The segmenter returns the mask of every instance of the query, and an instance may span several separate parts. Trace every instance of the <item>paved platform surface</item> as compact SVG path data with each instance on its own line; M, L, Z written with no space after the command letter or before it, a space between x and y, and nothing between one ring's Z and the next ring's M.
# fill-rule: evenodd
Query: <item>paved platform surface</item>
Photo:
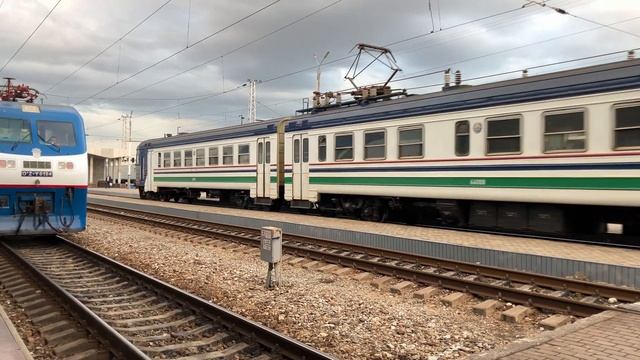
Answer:
M0 359L5 360L33 360L28 350L2 307L0 305Z
M640 314L625 313L613 311L606 311L547 333L543 333L540 337L524 342L508 345L504 348L473 356L469 359L478 360L559 360L563 359L570 360L640 360ZM640 312L640 304L635 304L627 307L635 308Z
M388 235L398 237L474 247L519 253L549 256L607 264L614 264L640 268L640 250L626 249L592 245L508 236L494 235L460 231L446 230L396 224L379 223L345 219L284 213L217 207L213 208L208 206L144 200L138 200L137 190L121 189L89 189L90 197L100 198L99 194L123 197L119 200L126 202L140 202L162 207L179 207L183 208L228 215L289 222L314 226Z

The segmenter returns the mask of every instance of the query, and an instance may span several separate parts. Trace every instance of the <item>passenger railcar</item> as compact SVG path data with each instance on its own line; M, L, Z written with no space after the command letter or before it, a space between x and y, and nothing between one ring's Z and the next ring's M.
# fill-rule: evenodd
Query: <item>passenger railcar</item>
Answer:
M72 107L1 101L0 106L0 236L13 235L32 235L82 231L86 228L87 176L87 154L83 121L79 113Z
M270 193L269 204L280 200L290 206L346 214L369 220L383 220L396 217L409 222L435 222L475 227L553 233L580 232L599 233L610 223L620 224L629 235L640 231L640 60L629 60L620 62L475 86L453 86L436 93L340 108L302 116L145 142L139 147L143 160L145 148L152 165L145 167L155 180L168 171L178 171L191 181L173 183L167 188L147 187L150 176L142 177L147 182L140 193L202 191L224 188L227 179L200 177L197 169L187 169L179 163L170 170L158 167L160 158L151 157L153 151L169 149L179 152L186 147L221 150L227 140L214 138L222 134L250 145L245 172L245 194L263 204L257 191L266 179L260 175L264 164L256 161L259 139L267 133L272 140L271 152L285 155L271 158L269 185L282 190Z

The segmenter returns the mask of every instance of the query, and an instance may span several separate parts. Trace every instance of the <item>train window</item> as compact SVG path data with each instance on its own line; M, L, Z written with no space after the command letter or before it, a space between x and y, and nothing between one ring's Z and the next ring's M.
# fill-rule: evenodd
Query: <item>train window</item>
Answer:
M335 160L340 161L353 160L353 134L339 134L335 136Z
M309 160L309 142L308 138L304 138L303 141L303 152L302 150L303 156L303 162L307 163Z
M55 121L41 120L37 122L38 133L37 134L40 144L51 144L55 146L75 146L76 143L75 131L72 122Z
M371 131L365 132L364 137L364 160L379 159L384 159L386 156L386 134L384 130L379 130L377 131Z
M614 143L615 149L634 149L640 147L640 105L633 106L620 107L615 109L615 126Z
M265 153L266 151L265 162L266 164L270 164L271 162L271 154L270 145L270 141L267 141L265 147Z
M216 166L219 164L219 160L218 147L210 147L208 153L209 166Z
M164 152L163 155L163 167L167 168L171 167L171 153L169 152Z
M399 140L399 158L414 158L423 156L423 129L421 126L417 127L413 127L401 128L398 130Z
M27 120L0 118L0 141L4 142L19 143L32 143L31 135L30 124Z
M162 163L162 153L158 153L157 162L157 167L160 168L161 168L163 164Z
M193 150L185 150L184 153L184 166L187 167L192 167L193 165Z
M263 153L264 151L263 146L264 146L262 141L260 141L258 142L257 151L257 160L258 164L262 164L263 162Z
M224 146L223 149L223 165L232 165L233 163L233 146Z
M520 118L502 118L500 119L493 119L487 120L487 155L506 154L521 153L520 141Z
M250 146L247 144L241 144L243 145L238 145L238 164L249 164L250 162Z
M174 151L173 154L173 167L181 167L182 165L181 156L182 152L180 151Z
M205 166L205 149L203 148L198 148L200 149L196 149L196 166Z
M465 156L469 155L470 139L470 128L469 121L459 121L455 123L455 150L456 156Z
M585 150L585 144L586 134L584 124L584 112L581 111L568 112L545 114L544 119L544 152L571 151L578 151Z
M295 139L294 141L293 150L293 162L295 163L299 163L300 161L300 143L299 139Z
M325 135L322 135L318 137L318 161L322 162L326 161L327 145L327 140Z

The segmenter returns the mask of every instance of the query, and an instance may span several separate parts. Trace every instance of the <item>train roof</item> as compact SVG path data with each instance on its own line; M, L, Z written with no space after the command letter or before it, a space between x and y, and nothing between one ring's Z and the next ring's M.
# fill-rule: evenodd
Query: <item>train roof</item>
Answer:
M25 112L25 106L30 107L37 107L40 114L46 114L71 115L75 118L81 117L79 113L73 106L59 105L41 104L20 102L0 101L0 114L11 114L15 116L19 114L26 113L34 113L27 110Z
M243 125L209 130L166 138L151 139L141 143L140 146L150 148L191 144L200 142L269 134L276 132L276 126L279 121L286 121L286 131L297 131L396 118L424 115L519 103L613 91L640 88L640 59L634 59L521 78L465 87L454 87L442 91L421 95L411 95L404 98L363 104L350 107L332 109L322 112Z

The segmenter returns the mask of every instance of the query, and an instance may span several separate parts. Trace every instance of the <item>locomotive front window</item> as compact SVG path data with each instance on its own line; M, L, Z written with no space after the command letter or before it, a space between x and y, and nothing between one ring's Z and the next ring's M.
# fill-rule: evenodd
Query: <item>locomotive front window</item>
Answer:
M545 153L549 152L564 151L578 151L585 150L585 146L586 134L584 124L584 112L562 112L564 113L549 114L544 117L545 122L544 145L544 149Z
M630 106L617 108L615 111L615 145L615 149L634 149L640 147L640 106L636 105L637 106Z
M384 159L386 156L386 136L385 131L373 131L369 132L365 132L364 147L364 160L379 159Z
M335 135L335 160L338 161L353 160L353 134L345 134L341 135Z
M21 143L32 143L30 125L28 121L19 119L14 119L0 118L0 142Z
M423 156L423 131L422 127L413 127L409 128L400 128L398 132L399 136L399 158L417 158Z
M521 153L520 124L520 118L506 118L504 119L495 119L487 121L487 155L506 154Z
M73 123L69 122L39 120L41 121L37 121L38 135L39 143L44 144L49 144L57 146L76 146L76 138Z
M247 143L242 145L238 145L238 164L249 164L250 162L250 147Z

